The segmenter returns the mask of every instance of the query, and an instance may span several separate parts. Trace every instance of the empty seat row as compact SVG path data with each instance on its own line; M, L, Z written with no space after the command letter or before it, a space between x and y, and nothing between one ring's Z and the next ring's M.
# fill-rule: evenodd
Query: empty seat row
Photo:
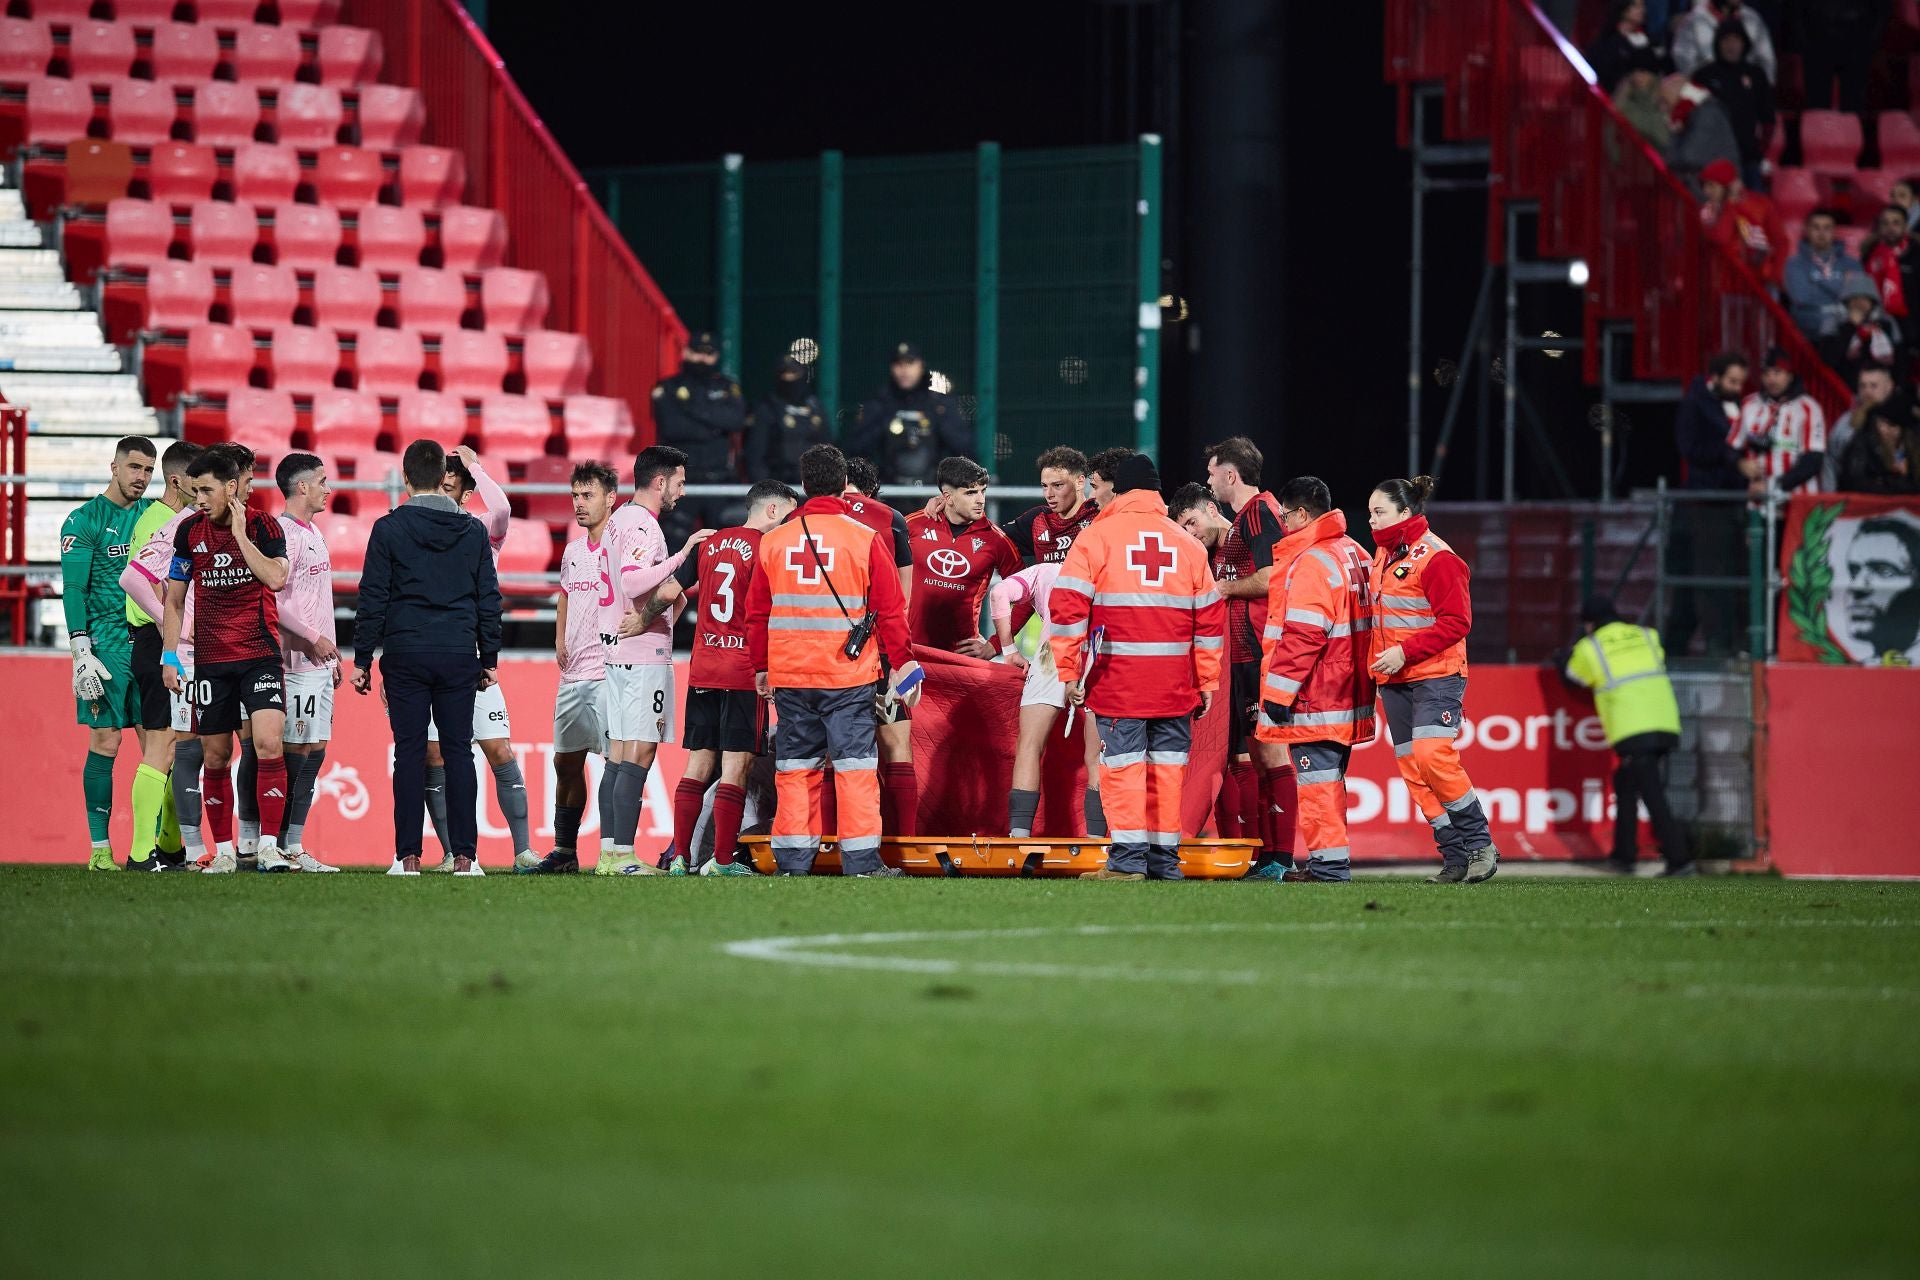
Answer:
M158 202L124 198L108 203L105 221L105 257L109 267L138 267L169 259L178 231L172 207ZM200 199L192 203L187 223L190 258L218 261L251 261L255 247L263 242L261 214L252 205ZM378 206L358 210L355 227L359 265L401 271L417 268L427 234L420 210ZM330 206L281 204L271 209L272 242L280 263L318 266L335 261L345 233L339 212ZM496 211L461 207L441 213L441 253L450 270L483 269L504 250L504 226Z
M17 80L46 75L57 60L64 61L70 80L87 81L128 75L144 60L154 82L211 81L220 65L230 67L233 80L245 83L295 80L305 60L299 31L292 27L248 24L231 29L232 49L223 49L214 25L150 19L137 24L150 35L143 48L131 21L71 20L63 46L45 19L0 18L0 79ZM317 32L314 65L320 85L346 87L378 80L383 58L382 39L377 31L347 26L327 26Z
M121 77L106 81L105 135L133 146L149 146L171 139L177 123L189 124L197 142L218 146L237 146L255 141L264 116L259 87L205 79L183 86ZM321 85L285 83L269 87L276 104L272 131L279 143L311 149L338 144L348 114L340 89ZM57 145L88 134L96 119L95 87L71 81L42 77L27 84L23 137L28 144ZM357 90L354 117L361 147L393 150L413 146L421 136L426 114L419 92L402 86L372 85Z
M1800 116L1800 135L1803 163L1807 169L1820 173L1840 173L1854 170L1864 142L1860 118L1855 113L1830 110L1807 110ZM1878 141L1882 169L1907 173L1920 171L1920 124L1910 112L1885 111L1878 117Z
M228 324L202 324L188 330L185 384L188 391L227 391L248 385L259 358L252 330ZM275 389L309 391L333 386L342 366L339 338L332 329L287 325L274 328L267 344ZM355 338L354 366L360 390L395 392L418 389L425 367L425 350L421 335L413 330L376 328L360 331ZM528 395L554 397L584 393L592 363L586 341L578 335L554 331L533 331L522 338L522 363ZM506 339L497 333L459 331L441 338L441 380L444 389L450 380L479 392L499 389L507 367Z
M431 439L450 449L475 436L482 451L509 461L543 454L553 429L546 401L526 396L493 393L480 396L478 417L470 422L466 401L458 394L408 389L397 396L398 435L402 440ZM315 395L313 439L316 449L337 455L372 452L383 429L383 416L378 397L367 391L328 388ZM297 413L292 392L241 386L225 389L228 438L265 453L286 450L296 433Z
M341 10L341 0L186 0L184 5L200 23L232 24L254 22L270 16L283 26L314 27L335 22ZM182 0L107 0L116 19L120 21L147 22L167 21L176 17L183 7ZM97 0L27 0L27 9L35 19L57 23L87 21Z
M379 273L371 268L324 265L311 268L311 312L313 326L349 333L379 327L377 316L391 306L398 326L439 333L443 353L464 335L487 336L540 330L545 324L550 297L543 273L498 267L481 275L479 306L485 329L478 332L460 327L469 307L465 280L456 273L418 267L401 275L396 297L390 302ZM206 263L170 260L147 267L144 329L188 329L206 322L219 293L214 268ZM294 323L303 286L293 265L244 263L229 268L229 317L235 325L263 329ZM499 367L505 372L505 351L502 347Z
M293 204L303 183L311 183L317 196L323 184L333 182L339 171L330 169L323 175L318 162L312 171L302 166L299 152L290 147L254 142L234 146L228 159L226 179L233 201L261 206ZM144 172L150 200L176 205L212 198L223 176L220 152L208 144L168 141L150 146ZM130 155L125 157L121 192L138 171ZM104 148L115 144L89 141L89 148ZM339 202L322 200L323 205L332 206ZM499 235L504 246L504 222Z
M1868 219L1888 201L1894 184L1911 176L1913 170L1886 168L1875 170L1855 170L1849 165L1846 169L1819 173L1804 167L1782 167L1774 173L1771 196L1783 219L1789 222L1802 222L1815 207L1826 205L1846 208L1854 213L1858 222L1863 211Z

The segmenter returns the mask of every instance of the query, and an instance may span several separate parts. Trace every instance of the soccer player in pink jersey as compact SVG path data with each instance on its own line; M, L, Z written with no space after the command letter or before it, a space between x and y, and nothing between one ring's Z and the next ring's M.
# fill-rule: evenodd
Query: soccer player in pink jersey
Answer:
M661 743L673 741L677 711L671 638L673 612L662 612L638 635L622 636L621 622L637 601L648 599L664 586L670 601L679 597L679 586L671 580L691 550L711 536L713 529L696 530L677 553L669 555L657 516L673 507L684 493L686 454L673 447L654 445L641 452L635 461L633 499L612 513L602 545L605 582L598 614L606 668L603 695L610 756L600 789L601 852L596 875L664 875L666 869L636 860L634 849L647 776Z
M560 671L554 714L555 836L554 849L527 871L533 874L568 874L578 872L577 839L586 803L586 756L592 752L607 756L608 746L602 707L605 661L599 630L599 611L609 588L603 566L603 541L618 486L618 476L608 465L596 461L577 464L570 479L574 518L583 532L568 543L562 555L556 613L556 661Z
M511 747L511 724L502 684L495 684L475 695L472 735L493 774L496 799L514 840L516 870L527 870L538 864L540 856L531 849L527 792L523 771ZM477 492L483 505L479 518L485 526L497 570L500 552L510 527L510 500L495 479L486 472L474 451L464 445L448 452L443 493L461 507ZM430 723L427 753L427 808L436 833L446 851L446 768L439 746L438 728ZM454 860L444 855L440 863L428 870L451 872Z
M1045 745L1067 703L1066 693L1053 662L1051 648L1050 595L1061 561L1041 561L995 583L991 589L989 610L1001 648L1001 660L1026 672L1021 697L1009 809L1009 834L1014 837L1031 837L1039 800ZM1099 738L1092 717L1084 717L1082 733L1088 768L1087 812L1097 818L1099 811ZM1024 606L1043 621L1040 642L1034 657L1029 661L1016 643L1012 621L1017 606Z
M324 462L312 453L289 453L279 461L274 479L285 500L285 512L278 518L285 534L289 572L287 583L277 594L285 677L287 724L283 739L288 766L289 794L281 845L297 872L326 873L338 871L304 848L303 831L331 734L336 690L341 682L340 654L335 643L334 597L330 553L314 518L327 507L331 492Z

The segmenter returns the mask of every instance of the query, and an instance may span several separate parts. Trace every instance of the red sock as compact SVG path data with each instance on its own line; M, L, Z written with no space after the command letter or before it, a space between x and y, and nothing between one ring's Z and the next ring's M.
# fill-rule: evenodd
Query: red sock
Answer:
M737 785L721 783L716 786L713 812L714 858L723 867L732 863L741 823L746 795L744 788Z
M883 834L895 837L911 837L917 834L917 782L913 764L909 762L881 764L880 769L882 820Z
M1234 760L1229 763L1227 774L1222 783L1222 803L1231 809L1237 821L1237 829L1234 834L1236 838L1259 838L1257 783L1251 762Z
M1241 827L1241 818L1238 807L1238 793L1236 781L1229 774L1222 777L1214 808L1214 820L1217 833L1221 839L1240 839Z
M285 756L270 758L258 757L256 775L256 793L261 833L270 835L277 842L282 834L289 790L288 773Z
M1289 767L1263 771L1262 790L1268 828L1263 843L1264 849L1284 861L1293 861L1297 822L1297 774Z
M218 768L203 765L202 782L203 821L207 831L216 845L231 844L234 836L233 792L230 766Z
M675 836L674 845L676 854L686 859L690 866L692 861L692 843L695 828L698 822L707 785L705 781L683 777L676 788L673 803L674 827Z

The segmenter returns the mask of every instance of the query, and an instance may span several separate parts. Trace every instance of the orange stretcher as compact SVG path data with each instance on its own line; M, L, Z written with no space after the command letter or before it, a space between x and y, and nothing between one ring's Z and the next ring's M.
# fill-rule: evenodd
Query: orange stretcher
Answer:
M1103 868L1106 862L1106 844L1091 838L1019 838L963 836L904 838L884 841L881 851L882 860L913 875L959 877L974 876L1068 878ZM1196 837L1181 841L1180 852L1183 875L1191 879L1235 879L1245 874L1259 846L1257 841ZM759 872L771 874L777 870L767 835L749 835L741 838L741 846ZM812 867L815 874L840 874L839 852L833 837L825 839Z

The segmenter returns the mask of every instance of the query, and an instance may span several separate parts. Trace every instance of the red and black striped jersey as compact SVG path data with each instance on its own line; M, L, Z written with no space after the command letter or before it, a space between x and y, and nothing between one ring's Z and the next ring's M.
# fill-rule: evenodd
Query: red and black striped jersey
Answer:
M195 657L197 664L215 664L281 657L276 595L250 569L232 531L200 512L181 523L175 533L171 580L190 583L195 603ZM260 554L269 559L286 559L285 533L277 519L249 512L246 526L249 539Z
M1098 508L1090 501L1085 501L1069 516L1059 516L1043 504L1029 509L1000 527L1013 543L1027 566L1044 562L1063 563L1075 539L1098 516Z
M1260 491L1235 514L1231 528L1220 544L1215 560L1215 577L1222 582L1250 578L1273 563L1273 548L1284 535L1277 501L1270 492ZM1266 596L1227 599L1230 662L1260 662L1262 655L1261 639L1266 619Z

